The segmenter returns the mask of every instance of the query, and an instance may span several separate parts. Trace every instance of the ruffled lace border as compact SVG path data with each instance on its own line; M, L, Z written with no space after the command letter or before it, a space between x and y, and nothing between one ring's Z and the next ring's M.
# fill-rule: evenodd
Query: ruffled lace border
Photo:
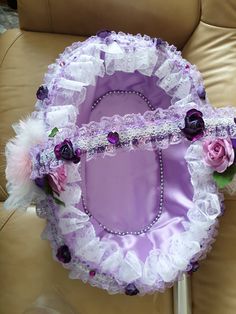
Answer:
M72 271L70 273L70 278L75 279L79 278L93 285L107 290L111 293L120 293L124 292L125 286L131 282L138 288L141 294L150 293L157 291L164 291L165 288L172 286L177 279L181 278L182 274L191 268L191 263L200 258L204 257L214 239L217 222L217 217L221 215L221 206L222 196L218 194L217 188L212 178L212 170L203 163L201 142L196 142L189 147L185 157L191 177L194 190L193 205L188 211L187 214L189 221L184 224L185 232L175 235L171 237L165 252L157 250L151 250L148 257L143 264L134 252L129 252L124 256L121 249L112 243L105 242L97 237L93 226L91 222L85 218L85 214L74 207L78 200L73 199L71 204L66 209L55 207L55 204L48 206L46 215L49 221L44 233L44 237L51 241L54 258L59 245L65 243L66 234L73 232L76 238L76 244L73 250L73 259L68 265L64 266ZM96 269L96 276L91 278L90 273L92 268ZM69 199L65 196L65 200L68 204ZM54 223L58 220L58 224Z

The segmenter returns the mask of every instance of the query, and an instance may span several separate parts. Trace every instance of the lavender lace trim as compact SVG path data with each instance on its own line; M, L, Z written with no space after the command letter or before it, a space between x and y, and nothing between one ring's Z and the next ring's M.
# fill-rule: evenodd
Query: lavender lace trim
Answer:
M227 108L214 110L209 105L208 100L202 100L197 93L197 88L203 82L197 69L181 58L180 52L165 43L157 45L157 39L139 35L135 36L112 32L111 36L104 41L95 36L82 43L76 43L66 49L49 69L45 77L45 83L48 89L48 97L37 102L36 107L38 111L33 113L32 117L43 120L49 133L56 125L59 129L58 134L48 142L40 161L53 167L62 161L56 161L52 148L66 138L70 138L76 148L86 149L88 159L95 158L98 154L113 155L120 149L129 150L140 148L147 149L166 148L171 144L178 143L184 138L180 130L184 125L184 117L188 109L196 108L202 111L206 127L206 137L236 137L236 133L234 121L235 111ZM63 265L70 270L70 278L79 278L84 281L107 290L112 294L124 291L124 287L132 281L142 294L160 291L173 285L176 279L181 278L182 274L190 269L190 262L204 256L214 238L217 218L220 214L220 197L212 178L212 170L203 164L201 143L197 142L189 146L186 157L194 191L194 206L187 211L189 220L185 225L185 233L172 236L165 252L152 250L143 264L134 251L124 255L120 247L97 237L93 225L88 216L76 207L81 198L80 178L78 165L68 166L69 180L65 191L59 196L66 204L66 208L56 205L50 197L38 203L37 213L49 222L42 236L51 241L54 259L59 246L66 244L70 247L72 258L71 262ZM156 76L158 85L171 97L171 107L167 110L158 110L140 115L115 116L111 118L104 118L99 123L93 122L79 129L76 124L79 109L86 97L87 87L96 84L96 78L111 75L117 71L132 72L137 71L146 76ZM113 145L107 142L107 133L114 130L119 133L121 145ZM34 147L31 152L36 159L36 152L41 151L41 147ZM90 276L90 270L96 268L96 276ZM34 166L38 161L34 159Z
M70 278L75 279L80 279L93 285L107 290L111 294L124 292L124 288L128 283L133 282L142 295L146 293L151 293L157 291L164 291L165 288L173 285L174 281L181 278L183 274L191 268L190 263L205 257L206 253L210 248L216 234L217 221L217 217L221 215L221 206L222 196L218 195L217 188L212 178L212 169L206 166L202 159L202 148L201 143L197 142L190 146L186 154L186 159L194 190L194 199L193 206L188 211L188 215L189 221L184 224L185 232L172 236L164 253L156 250L151 250L145 262L143 264L134 253L123 256L122 251L119 247L114 247L112 243L103 242L103 239L97 238L92 224L89 220L89 217L74 207L78 200L74 198L67 198L67 208L60 207L54 203L48 198L40 203L37 211L40 217L48 219L48 224L42 235L44 239L50 240L53 250L53 256L56 261L56 253L59 246L67 243L71 250L72 254L72 258L71 262L67 264L63 264L64 267L71 270L70 274ZM95 276L91 276L91 270L95 269ZM68 238L65 234L69 233L74 236ZM79 188L77 186L77 193L80 197ZM65 226L63 219L68 223ZM66 243L69 238L70 242Z
M158 79L157 83L167 94L171 96L171 105L182 106L189 102L193 101L198 104L208 103L208 100L202 101L197 92L199 85L203 85L201 76L194 65L192 65L181 57L181 52L177 51L175 47L169 45L164 41L160 44L156 38L151 38L147 35L142 36L139 34L135 36L128 34L112 32L110 36L103 41L99 38L95 36L89 38L83 42L78 42L74 43L61 54L54 64L50 65L44 81L49 91L49 96L43 102L38 100L36 107L39 111L46 110L48 106L69 105L74 98L74 106L77 108L82 104L86 97L86 90L89 85L94 86L98 77L104 77L105 74L111 75L117 71L122 71L130 73L137 71L146 76L154 76Z
M54 146L67 137L73 142L74 149L78 148L86 154L87 161L95 157L100 154L114 156L119 150L128 151L139 149L152 150L165 149L170 145L177 144L186 139L181 130L184 128L184 118L188 110L194 108L201 110L205 124L205 137L221 138L236 137L236 125L234 121L235 113L234 109L225 108L215 109L207 106L199 108L191 102L187 107L177 110L173 107L167 110L159 109L145 112L144 115L138 114L128 114L124 116L103 117L99 122L92 122L79 128L75 124L76 114L72 112L74 109L64 107L59 108L55 111L49 111L46 116L48 122L53 113L54 118L59 113L59 118L62 114L64 121L70 121L75 126L69 130L68 127L62 127L54 139L49 141L44 148L43 159L45 164L50 160L54 160ZM107 137L110 131L119 133L119 143L113 144L108 141Z
M87 152L89 160L94 154L105 151L109 154L112 154L118 148L124 148L125 150L136 149L134 148L154 150L158 148L166 149L169 145L178 143L185 138L181 131L184 126L184 116L187 109L177 114L175 109L165 111L158 109L155 111L147 111L143 116L140 114L128 114L122 117L117 115L110 118L102 118L100 122L92 122L78 130L77 135L76 146ZM236 137L236 126L234 120L234 114L230 117L225 114L224 110L218 110L220 111L205 108L209 110L202 110L206 128L205 137ZM107 140L107 134L111 131L118 132L120 139L119 144L117 145L110 144ZM212 116L215 118L207 118Z

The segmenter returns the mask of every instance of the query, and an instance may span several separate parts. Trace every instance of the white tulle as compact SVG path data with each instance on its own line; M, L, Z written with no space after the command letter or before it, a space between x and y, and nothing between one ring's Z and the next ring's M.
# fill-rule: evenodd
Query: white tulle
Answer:
M149 37L133 36L122 33L117 34L113 32L110 37L112 43L104 44L99 38L93 37L82 43L76 43L67 48L55 64L49 66L49 70L45 77L45 83L53 90L51 94L52 99L51 106L66 105L75 94L77 98L76 105L80 104L86 97L86 87L90 85L95 85L98 77L104 77L105 74L111 75L118 71L130 73L138 71L145 76L157 76L157 84L165 90L172 98L171 104L173 105L180 100L186 104L193 100L193 92L202 82L201 76L194 66L188 64L189 70L184 70L187 63L181 56L172 46L168 46L158 49ZM127 50L127 44L131 39L132 43ZM202 102L200 98L195 97L195 102L197 98L200 105ZM62 97L58 97L58 93L64 97L64 104Z
M121 282L127 282L127 281L127 277L129 281L128 282L133 282L136 280L141 278L142 276L142 270L143 266L142 263L134 251L129 251L121 262L119 269L118 275L117 276L117 280Z
M68 207L65 209L60 211L59 216L59 221L58 225L60 229L62 234L65 235L78 230L79 229L84 228L85 224L88 222L89 218L86 214L79 210L74 207Z
M79 203L81 196L81 189L79 188L80 187L76 188L76 192L75 194L75 190L73 186L67 185L66 189L60 193L60 199L66 204L74 204L72 205Z
M81 181L81 178L79 170L77 165L72 163L65 165L67 166L66 170L67 168L67 183L70 184L71 184Z
M50 108L47 113L45 122L47 123L49 128L53 128L59 126L61 127L59 128L67 127L71 124L75 124L77 119L78 110L72 105L67 105L62 107L60 106L56 106L50 107Z

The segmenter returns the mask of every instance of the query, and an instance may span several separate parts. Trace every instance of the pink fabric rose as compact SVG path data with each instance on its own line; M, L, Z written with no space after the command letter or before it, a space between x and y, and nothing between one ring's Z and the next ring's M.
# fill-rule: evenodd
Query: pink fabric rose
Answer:
M204 159L207 165L211 167L216 171L220 173L224 172L227 168L228 167L233 164L234 160L234 150L232 146L231 140L229 139L230 138L226 139L206 140L203 144Z
M61 191L65 191L65 186L67 177L66 173L66 169L65 169L64 165L59 166L61 167L55 168L57 169L53 172L48 174L48 180L49 184L54 192L59 195Z

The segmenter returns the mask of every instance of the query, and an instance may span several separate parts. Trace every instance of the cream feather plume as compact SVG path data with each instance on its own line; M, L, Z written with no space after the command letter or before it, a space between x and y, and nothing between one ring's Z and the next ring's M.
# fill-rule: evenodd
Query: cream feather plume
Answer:
M29 117L24 120L20 121L19 124L13 125L16 136L7 143L5 152L7 165L6 169L7 189L9 196L4 205L6 209L26 209L34 199L42 193L30 178L32 163L30 155L30 151L32 147L45 141L47 137L45 127L43 122L44 121Z

